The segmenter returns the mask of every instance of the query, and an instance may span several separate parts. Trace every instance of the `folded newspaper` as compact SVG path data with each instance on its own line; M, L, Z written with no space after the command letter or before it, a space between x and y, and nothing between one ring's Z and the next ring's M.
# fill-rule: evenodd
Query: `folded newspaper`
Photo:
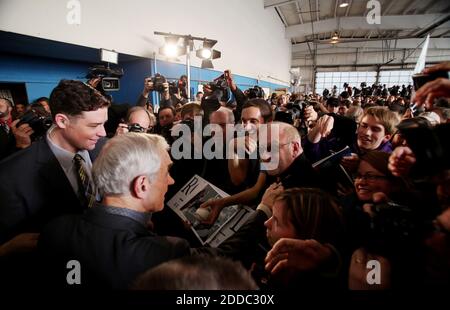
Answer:
M247 220L254 211L254 210L246 206L240 205L234 205L223 208L214 225L206 225L202 223L196 212L200 205L210 199L217 199L230 196L218 188L198 175L194 175L166 204L185 221L187 220L192 224L191 229L202 245L207 245L211 247L216 247L236 232Z
M332 154L312 164L312 167L323 171L321 172L329 178L334 179L342 185L353 188L354 181L350 175L346 170L340 163L341 159L345 156L351 155L351 149L347 146L337 152L331 151L329 152Z

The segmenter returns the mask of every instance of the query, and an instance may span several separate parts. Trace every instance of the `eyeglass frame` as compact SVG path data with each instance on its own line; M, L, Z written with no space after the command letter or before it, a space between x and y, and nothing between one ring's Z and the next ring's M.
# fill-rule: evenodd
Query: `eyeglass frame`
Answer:
M362 174L357 173L354 177L355 181L356 179L365 180L369 182L372 182L378 180L388 180L389 178L389 176L378 175L370 174L360 175Z

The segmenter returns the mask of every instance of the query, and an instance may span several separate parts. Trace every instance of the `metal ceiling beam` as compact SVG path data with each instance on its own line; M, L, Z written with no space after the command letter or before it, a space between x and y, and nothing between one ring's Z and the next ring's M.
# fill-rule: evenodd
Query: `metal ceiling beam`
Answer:
M301 11L299 4L299 1L296 1L295 3L296 9L298 13L298 16L300 20L301 25L302 24L304 23Z
M271 0L264 0L264 7L265 9L269 8L274 7L285 5L296 2L297 1L289 1Z
M440 26L444 24L450 20L450 14L447 15L447 16L437 21L428 27L418 32L415 36L420 37L421 37L429 33Z
M382 11L382 15L384 16L385 14L386 16L389 11L397 1L393 1L391 0L386 8Z
M275 7L275 10L280 18L285 27L288 27L288 25L286 20L280 9L277 7Z
M402 13L402 15L404 15L408 12L412 12L413 11L412 9L416 8L419 3L423 1L424 0L416 0L412 3L407 3L405 8Z
M319 3L319 0L316 0L316 16L318 22L320 19Z
M335 4L334 15L335 19L337 16L337 9L339 1L340 0L335 0Z
M348 63L349 64L329 65L316 65L317 70L318 69L323 68L331 68L350 67L375 67L381 65L377 63L358 64L356 65ZM403 65L412 65L411 70L416 63L417 62L405 62L404 64L398 63L394 63L384 64L383 67L399 67ZM430 61L426 63L429 65L441 63L438 61ZM304 65L300 65L300 67L309 67L312 65L304 63ZM290 67L293 68L299 67L299 65L295 64L294 64Z
M396 49L412 49L416 48L416 47L425 40L422 38L411 38L409 39L387 40L386 39L380 40L382 39L374 40L375 39L367 40L356 40L353 42L338 43L335 47L342 48L358 48L370 50L371 49L382 49L382 42L386 41L393 46L395 45L395 41L397 41ZM429 44L429 49L450 49L450 38L431 38ZM292 46L292 52L302 52L308 50L306 43L300 43ZM325 44L326 42L325 40L324 44L317 44L317 49L330 49L331 44Z
M450 33L450 30L448 30L440 34L440 37L446 36L445 35Z
M335 29L348 30L360 29L361 30L402 30L424 28L428 26L437 20L444 18L448 14L427 14L423 15L401 15L381 16L381 24L368 24L365 16L350 17L334 18L312 22L312 25L304 24L290 26L286 28L285 34L286 38L305 36L311 34L311 26L313 26L315 33L320 33L332 31Z
M353 0L350 0L349 4L346 9L345 16L347 17L349 12L352 5Z

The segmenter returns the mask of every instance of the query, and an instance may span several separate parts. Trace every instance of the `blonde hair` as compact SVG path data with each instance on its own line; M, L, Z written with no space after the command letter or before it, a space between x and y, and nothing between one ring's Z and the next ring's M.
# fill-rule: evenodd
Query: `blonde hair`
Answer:
M376 106L378 107L371 107L365 110L363 117L370 116L374 117L384 128L385 130L385 134L389 134L389 135L393 134L396 130L396 127L400 121L398 114L392 111L391 111L386 107L382 107Z

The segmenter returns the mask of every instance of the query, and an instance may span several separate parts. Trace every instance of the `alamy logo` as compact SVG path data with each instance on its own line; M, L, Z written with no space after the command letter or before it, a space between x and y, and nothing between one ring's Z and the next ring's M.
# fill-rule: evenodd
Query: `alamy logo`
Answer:
M367 273L366 277L366 280L369 285L380 284L381 284L381 265L379 261L377 260L371 260L367 262L366 267L368 269L372 269Z
M65 7L70 10L67 14L66 16L66 20L69 25L80 25L81 23L81 4L79 0L71 0L67 2L67 6Z
M371 0L367 2L366 8L369 9L368 13L366 17L366 20L368 24L381 24L381 5L379 1L375 0Z
M66 268L71 270L67 273L66 280L69 285L80 284L81 284L81 266L79 261L75 260L71 260L67 262Z
M238 158L261 159L261 170L275 170L278 166L279 161L280 139L280 131L279 124L274 123L270 124L262 124L257 127L247 128L240 124L229 124L223 127L216 124L208 124L203 129L202 122L202 117L195 117L193 127L182 123L172 126L171 134L175 139L171 147L171 154L174 159L200 159L204 158L208 160L215 159L234 159Z

